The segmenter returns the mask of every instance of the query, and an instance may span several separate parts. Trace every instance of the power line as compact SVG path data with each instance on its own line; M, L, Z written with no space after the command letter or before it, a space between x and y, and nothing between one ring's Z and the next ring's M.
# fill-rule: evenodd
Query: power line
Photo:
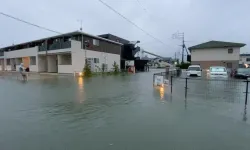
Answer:
M103 1L101 0L97 0L107 7L117 14L124 19L130 23L134 26L136 27L147 35L160 43L164 45L167 45L159 39L154 36L145 30L143 29L139 26L130 20L120 13L113 8L109 5Z
M40 26L33 23L31 23L29 22L18 18L2 12L0 12L0 14L6 17L11 18L18 21L25 23L29 25L34 26L38 28L52 32L59 34L63 34L59 32L54 30L49 29L45 27Z
M147 9L141 4L140 0L137 0L137 2L143 10L147 13Z

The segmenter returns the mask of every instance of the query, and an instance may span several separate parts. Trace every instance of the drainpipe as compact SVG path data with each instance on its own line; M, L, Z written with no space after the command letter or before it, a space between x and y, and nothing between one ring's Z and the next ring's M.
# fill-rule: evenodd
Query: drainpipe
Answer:
M49 41L45 40L45 51L46 49L45 53L46 51L45 55L46 59L45 57L46 61L45 59L46 64L45 62L46 68L46 72L48 72L48 51L47 53L48 47L48 42Z

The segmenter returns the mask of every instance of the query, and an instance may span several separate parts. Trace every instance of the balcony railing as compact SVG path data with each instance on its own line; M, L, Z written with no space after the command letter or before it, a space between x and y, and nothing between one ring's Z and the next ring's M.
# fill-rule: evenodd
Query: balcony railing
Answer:
M2 51L0 51L0 56L4 56L4 52Z
M40 46L39 46L38 50L40 51L44 51L48 50L47 51L61 49L71 48L71 41L67 41L65 42L56 42L48 46L48 49L46 47L46 45Z

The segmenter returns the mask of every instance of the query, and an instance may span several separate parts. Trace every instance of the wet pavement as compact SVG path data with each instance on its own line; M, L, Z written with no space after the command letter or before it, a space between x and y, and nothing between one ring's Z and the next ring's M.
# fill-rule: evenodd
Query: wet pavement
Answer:
M69 76L37 77L33 77L26 83L16 80L15 77L0 77L0 149L7 150L42 150L46 149L60 150L65 149L80 150L84 149L89 150L137 150L141 149L146 150L164 150L168 149L183 150L192 150L196 149L209 150L213 149L228 150L236 150L234 149L246 150L250 150L250 131L249 110L244 105L244 99L230 96L234 100L220 99L220 92L216 88L220 89L222 86L216 82L216 86L198 81L189 82L190 87L190 91L185 101L184 94L184 81L174 80L173 95L171 96L169 87L164 88L156 88L152 86L152 76L154 72L152 72L140 73L133 75L95 77L90 79L74 78ZM236 82L236 86L230 83L232 87L228 93L232 93L237 86L235 93L241 92L242 83ZM197 90L201 93L208 89L210 87L208 96L194 94ZM216 100L209 96L217 95ZM153 70L157 73L161 70ZM230 85L224 85L224 89Z

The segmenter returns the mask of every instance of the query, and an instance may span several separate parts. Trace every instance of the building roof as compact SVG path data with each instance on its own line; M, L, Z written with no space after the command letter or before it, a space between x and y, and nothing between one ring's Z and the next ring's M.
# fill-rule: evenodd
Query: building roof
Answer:
M219 48L234 47L243 47L247 44L241 43L228 42L220 41L211 41L207 42L193 46L188 48L190 50L200 49L213 48Z
M250 54L240 54L240 56L250 56Z
M67 36L79 35L80 34L94 38L105 41L115 44L119 45L123 45L124 44L114 41L101 37L93 35L80 31L74 31L72 32L66 33L58 35L45 38L44 38L37 40L26 42L13 45L1 48L0 47L0 51L2 49L14 47L20 45L29 44L29 43L42 41L53 38L58 38L62 37Z
M124 44L128 44L130 41L120 37L113 35L108 33L108 34L97 35L100 37L108 39L114 41Z

